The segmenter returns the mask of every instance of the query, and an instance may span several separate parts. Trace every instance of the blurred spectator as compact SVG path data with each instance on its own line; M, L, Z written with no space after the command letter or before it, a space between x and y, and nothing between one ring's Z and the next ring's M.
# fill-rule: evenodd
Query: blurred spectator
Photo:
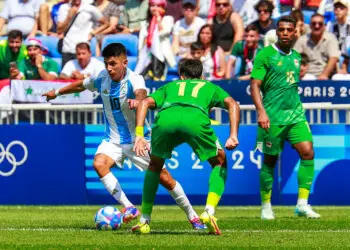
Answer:
M253 68L253 62L258 52L263 48L263 44L259 42L259 35L257 27L253 25L248 25L245 30L244 40L236 43L233 48L230 56L227 62L226 69L226 78L229 79L235 76L231 73L233 73L236 66L240 68L238 78L240 80L250 80L250 74ZM241 63L241 66L237 62L238 59Z
M272 14L274 7L272 3L270 1L266 0L261 0L255 5L255 9L258 14L258 20L255 21L251 24L255 25L258 29L259 33L262 38L269 30L276 29L277 25L276 21L272 19Z
M13 30L8 33L8 37L7 40L4 40L0 41L0 79L5 79L10 78L10 70L15 70L15 69L21 60L22 60L26 57L27 53L26 47L22 44L23 38L21 31L17 30ZM12 67L9 65L12 64Z
M234 4L237 1L241 1L245 3L238 5L241 6L240 9L236 9L242 18L245 27L255 21L258 20L259 15L258 14L254 7L257 3L258 5L259 0L234 0ZM279 18L281 14L280 15L279 6L279 0L270 0L270 1L273 5L274 6L272 14L272 18L275 19Z
M61 0L57 3L53 5L51 10L50 12L50 8L49 4L43 4L40 6L39 19L39 28L43 35L57 35L57 24L58 12L61 5L70 1L68 0Z
M216 0L197 0L197 7L198 11L197 15L208 23L208 24L212 24L213 23L213 19L216 13L216 9L215 4Z
M35 36L38 28L38 18L40 5L46 0L10 0L6 1L3 9L0 15L0 33L6 21L7 21L7 31L16 30L20 30L24 37L30 36Z
M271 30L270 30L265 34L263 39L264 45L264 47L266 47L275 43L278 41L278 37L277 36L276 31L277 30L273 29Z
M88 43L83 42L76 45L76 55L77 59L75 59L68 61L62 70L60 76L61 79L83 79L87 77L96 77L101 71L105 69L104 64L96 58L92 58L90 47Z
M302 0L280 0L280 11L281 13L288 12L292 10L297 10L301 9Z
M198 42L195 42L190 45L190 53L186 55L186 58L189 59L193 59L202 61L203 60L204 52L204 48L202 44Z
M91 37L95 35L93 28L94 22L99 22L101 29L105 29L108 25L108 21L104 18L102 14L96 7L82 2L82 0L71 0L70 4L63 4L59 9L58 21L57 26L57 31L62 34L68 30L63 39L62 56L62 68L64 67L65 63L72 59L76 58L75 51L76 45L80 42L85 42L91 39Z
M219 46L215 44L216 38L214 34L212 25L206 24L200 30L198 36L198 42L203 45L204 50L204 54L202 59L203 67L203 72L205 79L209 80L222 79L225 75L225 55L223 49Z
M182 10L184 14L184 18L176 22L173 31L173 39L172 46L174 54L178 54L180 57L184 57L187 52L188 54L191 43L195 42L197 38L199 30L205 23L205 21L199 17L196 16L196 0L183 0Z
M146 79L150 78L157 81L165 79L168 67L174 67L176 63L175 57L172 51L170 40L171 33L174 23L174 17L164 15L165 13L166 0L150 0L149 3L150 6L149 11L148 20L141 23L141 28L139 36L139 57L135 72L143 75Z
M216 14L213 20L213 26L214 34L216 38L215 42L227 53L231 52L234 44L238 41L242 40L244 31L243 24L242 20L238 13L232 11L232 6L228 0L217 0L215 5L216 9Z
M293 10L290 15L296 22L296 40L302 35L304 35L310 32L310 28L309 25L304 23L304 18L303 14L301 10Z
M119 32L124 33L136 33L140 32L141 26L141 22L146 21L147 19L148 11L149 7L148 0L127 0L124 7L123 18L124 18L123 23L122 25L118 25L118 28Z
M165 15L168 15L173 17L175 22L183 18L183 13L181 10L183 5L183 1L181 0L167 0L167 4L165 8ZM196 3L196 0L195 1ZM196 4L195 5L196 7Z
M346 0L335 0L334 3L334 11L336 18L337 19L328 26L328 31L334 34L338 40L339 44L339 48L342 52L344 50L343 46L345 46L345 41L347 36L350 36L350 20L348 17L348 1Z
M300 73L300 77L298 77L302 80L317 80L316 76L311 74L307 73L308 72L309 64L309 60L306 54L302 53L301 54L301 60Z
M28 58L24 59L19 62L18 69L11 70L11 74L10 78L13 79L39 80L54 80L58 77L59 65L52 59L43 55L48 52L47 48L42 45L41 41L34 38L29 38L26 43L26 45L28 52Z
M323 16L319 14L314 14L311 19L311 33L301 36L297 41L294 47L298 52L306 54L310 61L309 66L307 73L314 75L320 80L325 80L330 79L332 75L335 71L337 62L339 60L340 54L338 42L335 36L329 32L325 31L325 25Z

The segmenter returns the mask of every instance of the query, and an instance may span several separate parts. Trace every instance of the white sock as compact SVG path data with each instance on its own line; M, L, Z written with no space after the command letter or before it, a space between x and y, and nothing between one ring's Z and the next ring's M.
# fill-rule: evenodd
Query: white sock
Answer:
M297 205L307 205L308 204L308 200L306 199L298 198Z
M214 216L215 214L215 208L211 205L206 205L205 210L206 211L210 214L208 215Z
M174 189L170 190L169 191L170 194L176 202L179 207L185 212L187 216L190 221L195 218L198 217L197 213L195 212L184 191L180 183L176 182Z
M265 202L263 203L262 204L262 208L267 208L271 209L272 207L270 202Z
M112 172L109 172L109 173L100 179L109 193L124 207L126 207L133 206L133 205L128 199L122 189L120 184Z
M140 222L141 223L143 224L146 223L150 224L150 215L142 214L141 213Z

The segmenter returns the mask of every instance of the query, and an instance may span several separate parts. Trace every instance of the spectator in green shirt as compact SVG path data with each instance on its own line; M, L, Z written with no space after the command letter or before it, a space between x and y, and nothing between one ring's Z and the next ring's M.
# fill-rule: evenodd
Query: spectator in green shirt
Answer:
M226 78L229 79L233 77L234 75L232 72L235 68L239 66L237 62L239 59L241 62L240 69L238 77L239 80L250 80L250 74L252 70L253 66L253 62L258 52L263 48L263 44L259 40L259 33L258 29L255 25L251 24L246 27L245 31L244 40L236 43L233 48L230 56L227 62L226 67Z
M17 64L23 59L26 57L27 53L26 47L22 43L23 39L23 35L21 31L17 30L13 30L8 33L8 38L9 39L0 41L0 79L5 79L10 78L10 64L11 62L14 66Z
M57 79L59 72L59 65L55 61L48 57L42 55L48 52L46 47L42 45L41 41L35 38L29 38L26 43L27 48L28 52L28 58L24 59L20 62L18 66L18 70L11 75L11 79L16 79L39 80L53 80Z

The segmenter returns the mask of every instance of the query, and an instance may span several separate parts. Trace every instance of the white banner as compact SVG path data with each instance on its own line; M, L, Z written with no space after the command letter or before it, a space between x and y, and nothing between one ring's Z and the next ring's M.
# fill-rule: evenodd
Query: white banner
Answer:
M55 90L64 86L71 83L69 82L42 81L28 80L11 80L11 97L13 101L25 102L36 103L46 103L46 97L42 97L42 94L47 92L51 90ZM78 93L63 95L58 97L50 102L56 104L86 104L93 103L93 94L90 90L85 90L85 91Z

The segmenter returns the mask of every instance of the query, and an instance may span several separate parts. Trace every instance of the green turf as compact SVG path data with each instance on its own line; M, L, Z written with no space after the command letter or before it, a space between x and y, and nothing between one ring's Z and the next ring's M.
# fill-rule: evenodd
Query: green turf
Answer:
M180 209L174 206L156 206L154 210L151 235L134 235L129 232L131 225L124 225L119 231L95 231L93 220L94 216L99 207L95 206L76 206L50 207L28 206L0 206L0 249L119 249L123 248L136 249L229 249L255 248L259 249L284 248L307 249L342 249L350 247L350 207L314 207L322 216L321 220L313 220L293 217L293 207L275 207L276 221L260 221L260 207L220 207L217 212L218 223L223 233L220 237L208 235L204 232L196 232L192 230L184 215ZM200 211L204 207L197 207L196 211Z

